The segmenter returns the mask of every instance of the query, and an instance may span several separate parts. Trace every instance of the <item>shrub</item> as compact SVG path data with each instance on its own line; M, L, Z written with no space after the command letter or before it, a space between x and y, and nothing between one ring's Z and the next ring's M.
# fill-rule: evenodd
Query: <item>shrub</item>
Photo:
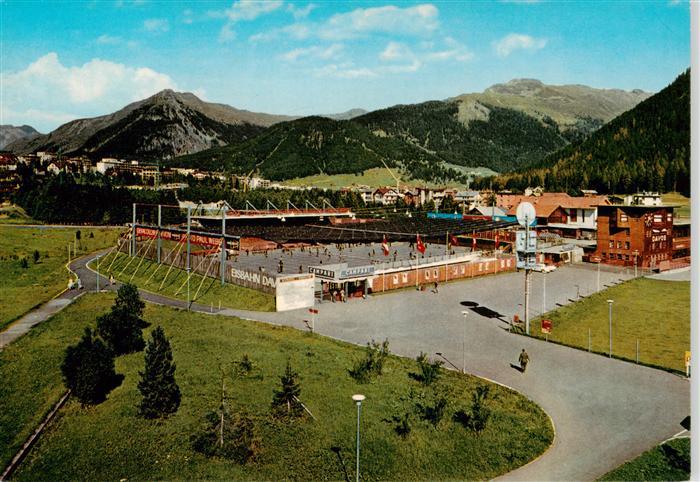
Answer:
M20 259L20 267L24 269L28 269L29 266L28 263L27 259L24 257Z
M40 258L40 254L38 250L35 250L33 253L33 260L35 264L38 263L38 262Z
M491 411L485 404L489 394L489 387L484 385L478 386L472 394L472 401L470 413L461 410L455 413L454 420L469 429L477 433L481 432L485 429L487 422L491 415Z
M272 406L273 412L281 416L296 417L303 415L303 408L298 398L301 391L299 384L297 380L298 374L292 370L290 362L287 361L285 372L280 378L281 382L281 388L274 391Z
M416 359L421 373L409 373L410 377L418 381L425 386L429 386L439 378L441 366L443 365L443 361L436 361L431 363L425 353L421 352Z
M141 415L147 418L155 418L164 417L177 411L181 400L181 394L175 379L174 374L176 367L173 361L171 346L162 328L158 326L151 334L151 338L146 349L145 358L145 367L143 372L139 372L141 379L138 384L138 388L142 395L142 400L139 407Z
M66 350L61 369L66 387L71 390L74 396L83 404L96 404L102 402L106 397L107 393L120 383L120 377L115 373L113 354L99 338L95 337L90 329L86 328L82 339L75 345L69 346Z
M416 404L416 408L420 418L428 422L434 426L436 426L443 420L449 402L446 392L435 390L430 397L422 397Z
M360 383L367 383L376 377L382 374L384 362L389 353L389 343L387 338L381 345L373 340L367 343L365 354L365 358L356 361L348 372L351 377Z
M261 438L254 420L245 414L237 414L233 416L227 411L223 411L223 416L216 412L210 412L205 418L204 425L200 432L192 437L192 445L195 450L208 456L219 456L233 461L240 464L254 462L261 450Z

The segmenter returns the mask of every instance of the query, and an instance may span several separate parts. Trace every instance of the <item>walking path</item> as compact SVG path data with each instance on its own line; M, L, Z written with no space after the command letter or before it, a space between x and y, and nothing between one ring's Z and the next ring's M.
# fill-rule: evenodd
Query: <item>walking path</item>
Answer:
M536 460L503 476L502 480L592 480L681 431L680 421L689 414L689 381L677 375L509 333L505 321L517 311L523 274L510 273L440 286L439 293L404 291L375 296L366 300L317 305L320 311L315 323L316 333L362 345L372 339L378 340L389 339L392 353L413 358L421 351L432 353L440 352L455 365L460 365L463 355L468 372L511 387L535 401L549 414L555 426L556 436L552 447ZM546 301L544 297L545 280L537 276L533 278L533 300L540 296L547 310L594 290L597 282L596 275L592 270L571 267L547 275ZM238 317L306 329L307 310L278 313L264 313L227 309L214 310L214 314ZM73 261L71 267L81 278L86 291L95 290L96 274L85 266L94 255ZM143 291L144 300L178 308L186 308L186 303ZM528 351L531 361L525 374L512 368L522 347ZM603 273L602 285L618 282L620 275L616 273ZM192 304L191 310L210 313L210 306ZM538 283L542 283L542 294L537 291ZM103 276L99 285L107 286Z

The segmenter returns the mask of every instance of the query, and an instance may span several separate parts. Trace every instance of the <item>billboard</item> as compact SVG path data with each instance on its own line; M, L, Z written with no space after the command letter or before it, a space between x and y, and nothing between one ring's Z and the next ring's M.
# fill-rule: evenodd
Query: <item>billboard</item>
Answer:
M277 279L276 300L276 311L287 311L302 308L313 307L315 300L314 292L315 288L315 280L313 274L303 274L301 275L282 277Z

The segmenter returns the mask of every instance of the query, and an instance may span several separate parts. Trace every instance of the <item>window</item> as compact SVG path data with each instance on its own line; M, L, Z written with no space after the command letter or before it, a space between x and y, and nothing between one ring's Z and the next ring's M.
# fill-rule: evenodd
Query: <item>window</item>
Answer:
M625 249L629 250L630 248L630 243L629 241L625 241Z
M465 265L461 265L461 273L463 276L466 272L466 267Z
M618 253L617 255L617 259L620 260L622 260L622 254Z
M407 283L408 281L408 273L402 273L402 281L403 283Z
M603 258L607 258L607 254L606 252L602 252L602 256Z
M653 222L655 223L659 223L663 222L663 216L660 214L655 214L653 218Z
M614 248L614 242L615 241L611 240L609 242L609 248Z
M393 284L395 284L395 285L399 283L399 278L398 274L394 274L396 275L393 275Z
M624 255L626 261L629 261L630 257L627 253L625 256Z
M481 272L483 268L483 264L481 263L479 263L478 271Z
M620 216L620 222L624 222L623 223L628 221L628 218L626 214L622 213Z
M620 249L622 248L622 243L621 241L617 241L617 248Z
M433 275L436 279L438 276L438 269L434 269L433 274Z
M430 278L430 274L429 270L425 270L424 273L424 278L427 280L431 279Z
M670 212L668 212L667 215L667 222L672 222L673 216L674 215Z

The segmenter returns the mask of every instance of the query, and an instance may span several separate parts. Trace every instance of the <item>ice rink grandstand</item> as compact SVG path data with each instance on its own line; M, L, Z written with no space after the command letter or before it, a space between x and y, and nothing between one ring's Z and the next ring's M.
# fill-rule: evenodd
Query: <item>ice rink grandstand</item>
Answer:
M242 210L234 210L224 202L213 206L193 205L177 206L133 205L133 221L128 232L115 249L131 257L132 269L138 270L143 259L157 261L157 269L169 272L174 269L187 270L188 277L195 273L275 295L277 311L311 307L318 302L340 302L365 298L374 293L403 288L434 289L439 283L514 270L517 262L512 254L513 229L518 223L513 220L420 211L397 212L386 208L353 210L345 208L306 206L302 209L292 205L279 210L275 205L260 209L251 205Z

